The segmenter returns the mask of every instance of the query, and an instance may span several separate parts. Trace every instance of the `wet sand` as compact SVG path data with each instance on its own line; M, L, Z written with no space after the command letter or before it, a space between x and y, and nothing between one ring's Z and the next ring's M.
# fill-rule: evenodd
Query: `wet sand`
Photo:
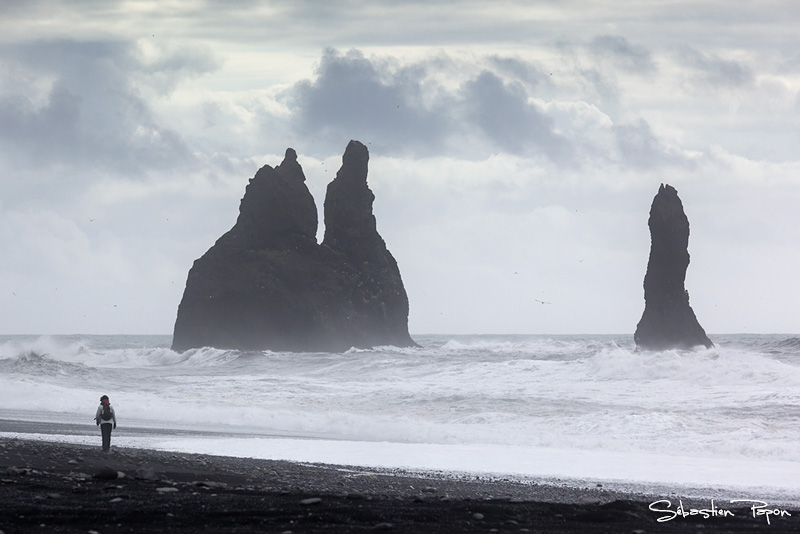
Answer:
M680 515L669 521L657 522L668 514L655 512L648 507L657 499L670 499L674 511L680 497L615 492L596 484L582 488L438 473L410 473L402 471L187 454L114 447L110 453L103 453L98 447L5 438L0 438L0 531L4 534L20 532L149 532L240 532L349 533L378 531L420 533L471 532L596 532L603 533L800 531L800 510L782 507L783 517L754 516L748 505L715 502L716 514L710 512L711 502L683 498L684 510L705 509L707 514ZM718 513L725 508L731 515Z

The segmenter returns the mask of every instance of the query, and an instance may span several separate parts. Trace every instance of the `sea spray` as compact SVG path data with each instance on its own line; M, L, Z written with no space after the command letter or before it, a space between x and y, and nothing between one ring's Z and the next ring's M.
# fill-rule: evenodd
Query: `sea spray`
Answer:
M169 336L10 336L0 339L0 417L56 422L89 420L98 396L104 393L112 397L121 426L132 438L150 427L234 437L334 440L366 444L385 443L469 447L495 451L552 449L606 455L682 457L698 462L721 459L741 467L743 474L753 461L800 466L800 344L795 336L715 336L716 348L687 351L637 352L629 336L417 336L420 348L383 347L339 353L238 352L204 348L178 353L169 350Z

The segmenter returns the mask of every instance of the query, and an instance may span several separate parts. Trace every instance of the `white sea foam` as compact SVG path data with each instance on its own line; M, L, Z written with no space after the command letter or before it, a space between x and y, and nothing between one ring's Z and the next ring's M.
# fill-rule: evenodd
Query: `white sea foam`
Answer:
M758 485L768 482L750 465L774 465L800 480L800 342L789 336L727 336L715 348L692 351L636 352L629 338L617 336L429 336L418 339L422 347L401 349L388 347L344 353L245 353L206 348L179 353L168 350L169 337L0 338L0 409L37 421L90 421L100 394L110 395L121 422L131 427L157 427L241 435L316 438L317 461L326 461L328 443L346 442L391 450L386 444L431 446L430 457L444 459L431 451L453 447L502 455L548 450L581 451L594 457L680 457L685 464L719 461L740 467L735 476L741 484ZM546 469L567 472L575 463L566 456ZM201 446L228 450L217 440ZM659 470L650 469L647 476L663 477ZM475 460L477 452L463 456Z

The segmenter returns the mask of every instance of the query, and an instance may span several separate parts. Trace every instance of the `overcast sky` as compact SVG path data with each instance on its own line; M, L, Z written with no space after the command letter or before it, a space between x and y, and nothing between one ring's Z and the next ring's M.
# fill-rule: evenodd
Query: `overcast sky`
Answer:
M295 149L319 208L349 139L361 140L370 150L369 184L374 192L378 229L398 262L409 297L411 333L633 333L644 307L642 284L649 252L648 211L661 182L677 188L691 225L687 287L699 323L710 333L800 333L800 3L793 1L460 1L180 1L0 1L0 333L171 333L189 268L235 221L244 187L261 165L278 165L287 146Z

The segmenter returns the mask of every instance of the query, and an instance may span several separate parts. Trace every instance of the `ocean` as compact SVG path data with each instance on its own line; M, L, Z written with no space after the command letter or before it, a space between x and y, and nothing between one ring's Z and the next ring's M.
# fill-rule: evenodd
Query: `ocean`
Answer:
M111 445L224 455L586 483L590 481L664 488L715 488L734 498L779 497L784 502L800 503L800 337L788 335L712 335L716 348L690 351L636 352L631 335L415 335L419 348L382 347L338 353L242 352L207 348L178 353L169 350L171 336L0 336L0 435L101 445L93 417L101 395L109 395L119 423Z

